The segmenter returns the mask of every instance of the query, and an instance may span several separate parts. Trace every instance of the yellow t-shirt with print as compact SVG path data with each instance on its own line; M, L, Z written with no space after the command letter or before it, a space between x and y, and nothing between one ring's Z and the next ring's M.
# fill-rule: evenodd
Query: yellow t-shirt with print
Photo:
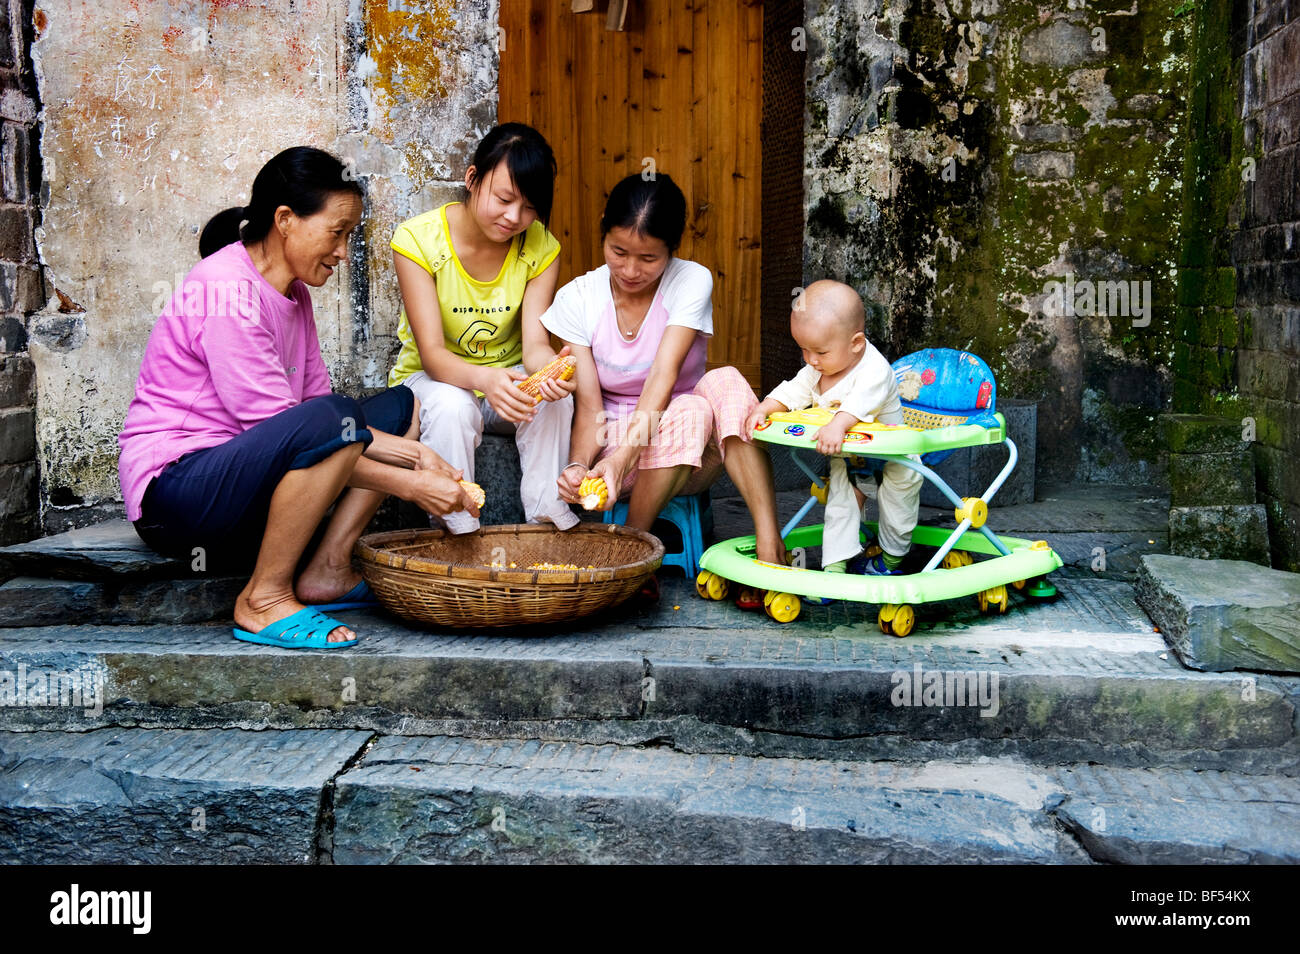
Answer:
M447 350L472 364L499 367L512 367L522 362L522 330L519 313L527 282L543 272L559 254L560 244L539 220L532 223L524 233L513 238L499 274L492 281L480 282L466 272L452 246L446 215L447 204L399 224L390 243L394 250L422 266L434 277ZM406 312L402 309L398 331L401 349L387 382L393 387L423 368Z

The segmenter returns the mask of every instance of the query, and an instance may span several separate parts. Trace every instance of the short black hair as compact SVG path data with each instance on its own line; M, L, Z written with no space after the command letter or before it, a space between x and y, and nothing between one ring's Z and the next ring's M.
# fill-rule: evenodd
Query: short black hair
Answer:
M650 179L638 174L629 175L614 186L606 203L601 222L602 242L612 228L628 228L640 235L658 238L664 242L670 253L675 252L683 237L686 220L686 200L681 190L667 173L657 173Z
M283 205L288 207L299 217L311 216L320 211L334 193L351 192L364 200L364 192L359 182L348 174L345 165L332 154L313 147L297 146L282 151L266 163L255 177L248 206L225 209L207 222L200 237L200 257L204 258L235 241L241 241L247 246L262 241L272 229L276 209Z
M496 126L480 141L471 159L474 175L470 185L474 187L503 160L517 189L536 210L539 221L548 226L553 205L554 183L557 173L557 166L552 149L540 132L526 124L511 122Z

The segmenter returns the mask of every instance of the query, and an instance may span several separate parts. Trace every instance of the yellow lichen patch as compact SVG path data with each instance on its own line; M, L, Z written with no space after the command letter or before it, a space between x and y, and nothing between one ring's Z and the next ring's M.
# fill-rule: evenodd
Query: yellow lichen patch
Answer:
M417 101L432 97L442 98L447 96L440 53L454 27L447 3L437 0L414 0L401 4L403 9L391 10L389 0L365 0L366 52L375 62L374 88L386 92L389 103L399 100ZM375 97L377 105L382 97Z

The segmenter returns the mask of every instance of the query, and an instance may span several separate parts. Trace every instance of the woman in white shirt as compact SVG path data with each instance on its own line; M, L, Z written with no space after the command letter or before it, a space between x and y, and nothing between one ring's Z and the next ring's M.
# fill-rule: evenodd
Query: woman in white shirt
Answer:
M705 372L707 339L712 333L712 276L704 266L673 257L685 229L686 199L671 177L662 173L650 180L632 174L612 189L600 223L606 264L564 285L540 321L569 346L579 365L570 462L557 480L563 500L577 502L579 485L586 476L603 478L610 494L602 510L629 494L627 525L649 531L662 508L675 496L704 491L725 467L747 504L755 524L758 560L783 564L787 561L777 522L771 463L765 451L751 443L743 422L758 403L751 387L734 367Z

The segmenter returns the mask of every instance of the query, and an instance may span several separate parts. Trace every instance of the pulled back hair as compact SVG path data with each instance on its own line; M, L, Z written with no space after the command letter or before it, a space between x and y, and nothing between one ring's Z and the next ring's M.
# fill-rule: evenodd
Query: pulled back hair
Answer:
M510 122L496 126L480 141L471 159L475 174L468 185L475 190L487 175L504 160L515 187L536 210L539 221L548 226L553 205L554 183L558 168L552 149L542 135L536 129L521 123Z
M226 209L209 220L202 231L199 244L200 256L204 258L235 241L242 241L244 245L252 245L264 239L273 227L276 208L287 205L299 218L319 213L333 193L351 192L364 199L364 193L358 181L346 174L348 169L339 159L327 152L312 147L296 146L280 152L265 164L254 179L249 206Z
M612 228L626 228L640 235L663 240L670 254L675 252L681 241L686 224L686 201L682 192L669 175L661 173L648 180L638 174L629 175L614 186L606 203L601 222L602 242Z

